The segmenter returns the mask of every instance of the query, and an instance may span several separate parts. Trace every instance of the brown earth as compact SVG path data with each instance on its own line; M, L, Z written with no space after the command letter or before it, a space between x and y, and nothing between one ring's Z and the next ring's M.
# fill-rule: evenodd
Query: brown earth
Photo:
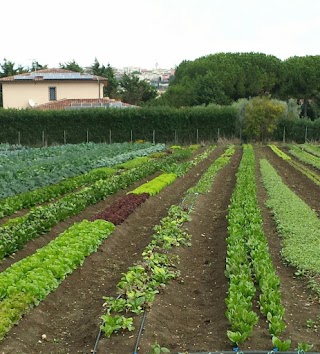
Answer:
M72 274L36 308L32 309L9 333L6 339L0 345L0 353L9 354L90 353L94 346L101 322L100 317L103 312L103 296L114 296L116 292L116 285L127 268L140 259L142 251L151 240L153 228L166 214L170 206L181 202L184 192L196 183L202 174L222 151L221 145L213 153L210 159L201 163L184 177L177 180L158 195L150 198L143 204L122 224L118 226L112 236L101 245L98 252L88 257L83 265ZM227 236L227 209L236 179L235 175L241 156L241 150L239 146L233 160L218 174L213 183L211 192L199 197L192 214L192 219L186 226L192 237L192 246L179 248L180 264L181 278L171 282L157 297L151 309L147 314L141 339L139 353L148 354L151 345L157 341L172 352L185 351L193 352L232 350L226 334L229 325L224 315L226 308L224 301L227 289L227 281L224 275L226 248L224 240ZM265 206L266 194L262 186L258 165L258 158L265 157L286 177L285 182L298 187L306 202L315 207L320 198L319 188L301 174L291 170L293 168L269 153L268 148L256 147L258 197L263 216L265 233L269 243L273 260L282 284L281 288L288 327L284 339L291 337L293 341L292 350L302 341L315 344L313 351L320 351L320 336L316 328L307 328L307 320L311 319L320 326L319 319L319 304L308 289L306 281L295 277L293 268L284 266L279 255L281 246L270 211ZM122 191L54 228L49 234L29 243L24 250L17 252L15 258L0 266L2 270L13 262L34 252L36 248L46 243L74 222L90 217L100 210L111 204L127 191ZM133 353L135 347L141 316L135 318L136 331L113 336L109 339L101 337L97 353L120 354ZM246 350L271 350L272 346L265 319L261 319L253 334L241 349ZM45 340L40 336L47 335Z

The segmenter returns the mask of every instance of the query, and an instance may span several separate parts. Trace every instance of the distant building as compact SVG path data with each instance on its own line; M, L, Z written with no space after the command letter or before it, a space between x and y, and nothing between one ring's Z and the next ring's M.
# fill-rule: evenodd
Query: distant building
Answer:
M62 69L44 69L38 71L0 78L0 84L2 84L3 107L20 109L29 108L35 108L42 105L49 105L54 108L54 103L68 99L84 99L99 100L103 99L103 88L107 83L107 78L89 74L85 74Z

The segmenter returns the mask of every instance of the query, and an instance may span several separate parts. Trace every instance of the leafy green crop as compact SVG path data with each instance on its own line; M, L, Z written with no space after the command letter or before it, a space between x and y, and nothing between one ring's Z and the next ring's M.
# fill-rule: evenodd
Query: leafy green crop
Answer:
M0 338L1 340L8 331L21 317L31 307L37 305L64 280L67 275L83 264L85 257L96 251L99 245L111 234L115 227L113 224L102 220L91 222L85 220L81 222L73 225L68 229L48 244L37 251L36 253L17 262L0 274Z
M320 272L319 246L320 232L320 221L316 213L289 188L284 183L281 178L267 160L264 159L260 161L260 167L264 185L267 191L269 197L267 203L268 207L272 209L273 214L276 221L278 231L282 238L282 249L281 253L286 260L291 264L301 270L318 273Z

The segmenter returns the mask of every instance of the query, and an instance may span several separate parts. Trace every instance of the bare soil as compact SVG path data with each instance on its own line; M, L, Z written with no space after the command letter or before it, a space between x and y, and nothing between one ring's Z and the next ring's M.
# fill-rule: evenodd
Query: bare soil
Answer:
M7 337L0 345L0 353L9 354L89 353L93 350L101 321L100 317L103 312L103 296L115 296L116 285L127 268L140 259L142 251L150 241L154 227L166 214L171 205L180 203L186 190L197 182L202 174L222 151L223 146L219 146L208 160L202 162L183 177L164 189L159 195L150 198L138 208L125 222L118 226L112 235L101 246L97 252L88 257L82 267L66 278L57 290L49 295L39 306L33 309L9 332ZM192 237L192 247L180 247L176 252L180 258L181 277L170 283L157 297L151 309L147 312L138 353L148 354L151 345L157 341L173 353L182 351L201 352L232 350L226 334L229 327L225 315L226 307L224 302L228 285L224 273L225 266L228 206L236 181L236 173L241 157L241 146L230 162L215 178L210 193L200 196L191 215L192 219L186 226ZM307 320L311 319L320 326L319 320L320 308L318 301L307 287L306 280L294 276L295 270L284 265L280 256L281 244L270 211L265 207L266 193L262 186L258 163L259 158L266 158L274 165L285 180L310 205L319 212L320 198L319 188L285 162L280 160L265 147L256 147L258 198L264 221L264 228L274 263L282 284L281 288L288 327L284 339L292 338L292 350L302 341L314 344L313 351L320 351L320 334L315 327L307 328ZM49 234L29 243L24 250L18 251L13 260L9 259L0 265L1 271L15 261L31 254L76 221L91 217L111 204L125 194L128 190L122 191L54 228ZM142 316L136 316L135 320L136 330L132 332L113 336L109 339L102 336L98 346L98 353L119 354L133 353ZM262 318L250 338L241 349L246 350L271 350L272 346L265 319ZM44 333L47 339L42 339Z

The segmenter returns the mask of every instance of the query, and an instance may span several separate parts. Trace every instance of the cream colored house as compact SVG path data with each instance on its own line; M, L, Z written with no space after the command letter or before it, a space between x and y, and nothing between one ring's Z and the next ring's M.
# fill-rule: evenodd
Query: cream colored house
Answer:
M107 83L107 79L103 77L60 69L45 69L34 72L21 74L8 77L4 77L0 79L0 84L2 84L3 108L13 108L17 109L34 108L56 102L70 100L80 100L103 101L103 88Z

